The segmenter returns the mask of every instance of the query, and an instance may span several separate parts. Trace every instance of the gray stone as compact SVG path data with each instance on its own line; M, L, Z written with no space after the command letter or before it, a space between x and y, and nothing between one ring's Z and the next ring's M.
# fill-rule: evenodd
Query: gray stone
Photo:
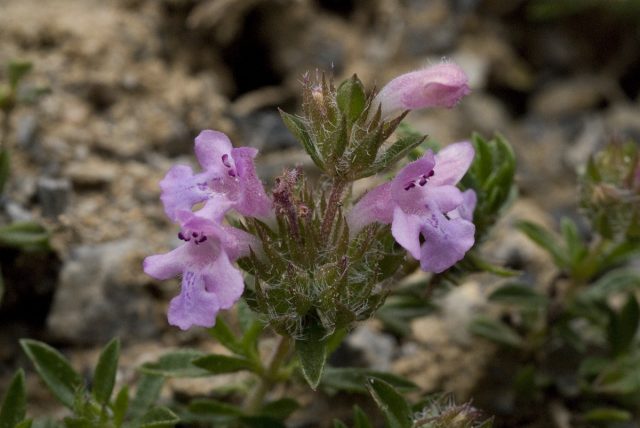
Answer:
M33 147L37 136L38 128L38 123L34 114L29 114L20 118L18 122L16 133L16 138L20 146L24 148L29 149Z
M101 344L116 336L125 336L130 339L151 337L158 332L152 301L144 292L143 288L133 280L132 270L140 270L140 249L136 240L131 239L95 245L86 245L76 248L63 266L51 310L47 320L47 326L52 336L59 340L88 345Z
M298 147L298 143L283 123L281 118L276 110L264 110L253 112L245 117L239 118L239 126L242 133L243 139L246 145L259 149L263 154L268 152L277 151L294 147Z
M46 177L41 177L38 181L38 196L40 204L42 208L42 215L51 218L55 218L65 211L69 203L72 189L70 180L66 178L57 179Z
M395 351L395 341L392 336L375 330L368 323L363 323L356 328L348 337L346 341L349 347L360 352L368 367L373 369L385 371L389 370Z

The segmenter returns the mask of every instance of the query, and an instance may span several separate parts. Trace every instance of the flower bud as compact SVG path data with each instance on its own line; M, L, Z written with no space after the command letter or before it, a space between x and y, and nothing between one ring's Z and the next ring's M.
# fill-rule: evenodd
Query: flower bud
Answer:
M603 149L592 156L581 179L581 205L599 233L608 238L626 237L633 238L640 236L640 151L636 143L632 142L624 143L614 140Z
M451 108L464 96L470 93L467 76L458 65L451 63L443 63L398 76L381 89L373 101L370 117L375 113L379 104L383 118L388 118L404 111L424 108L439 107Z

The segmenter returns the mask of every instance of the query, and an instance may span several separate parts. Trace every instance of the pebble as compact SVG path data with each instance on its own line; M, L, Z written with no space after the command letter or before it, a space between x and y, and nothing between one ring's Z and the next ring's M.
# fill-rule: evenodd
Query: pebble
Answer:
M38 181L38 197L42 210L42 216L50 218L55 218L64 213L69 204L72 190L71 181L67 178L62 178L58 179L46 177L41 177Z

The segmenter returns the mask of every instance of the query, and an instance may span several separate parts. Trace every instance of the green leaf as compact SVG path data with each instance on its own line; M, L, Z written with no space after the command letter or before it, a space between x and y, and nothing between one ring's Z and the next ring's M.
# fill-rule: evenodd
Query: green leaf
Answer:
M116 427L117 428L121 427L126 415L128 409L129 403L129 396L128 387L124 386L118 393L115 398L112 410L113 410L113 420Z
M40 419L33 422L32 428L64 428L64 426L62 423L55 421L51 419Z
M576 224L570 219L564 216L561 221L561 229L567 249L571 267L575 269L588 253L587 247L580 236Z
M293 115L287 113L280 109L279 110L280 114L285 125L294 136L302 145L313 161L321 170L325 170L325 165L316 146L312 140L306 125L302 119Z
M630 421L633 415L628 411L622 409L610 407L600 407L591 410L584 414L584 419L590 422L619 422Z
M6 184L9 177L10 171L10 152L6 149L2 149L0 152L0 196L3 192Z
M181 349L162 355L157 361L143 364L140 370L145 373L165 377L200 377L209 376L208 372L197 367L193 361L207 355L201 351L190 349Z
M236 304L238 320L242 333L245 333L253 327L256 321L259 321L257 317L255 312L251 309L244 299L242 299Z
M477 335L501 344L517 348L523 345L522 339L512 328L501 322L491 318L483 316L479 316L472 321L469 327L471 332Z
M9 114L15 106L15 98L14 93L8 85L0 83L0 110L4 110L4 114Z
M38 373L53 394L62 404L71 409L73 408L76 392L83 387L82 377L71 367L65 357L56 350L45 343L29 339L21 339L20 342L22 348L34 365Z
M394 164L408 154L412 150L425 141L426 136L416 135L410 135L403 138L400 138L385 151L380 155L376 159L372 166L363 173L357 177L361 178L372 175L385 169Z
M27 419L15 425L15 428L31 428L33 423L33 420L29 419Z
M594 387L595 391L602 393L620 395L625 395L636 394L640 392L640 359L636 356L623 356L606 365L604 369L597 378L594 383Z
M262 416L245 416L240 418L243 426L250 428L287 428L281 421L270 417Z
M345 424L341 421L336 419L335 421L334 419L333 427L336 428L348 428L346 424Z
M156 401L160 394L164 381L164 377L158 375L144 374L139 381L136 393L131 403L129 411L131 418L137 418L144 414Z
M136 423L135 427L144 428L162 428L174 426L176 424L181 420L170 410L164 407L156 407L151 409L138 421Z
M611 345L614 355L619 355L627 352L632 344L637 332L638 326L640 319L640 309L634 295L629 295L627 301L618 314L611 310L608 328L608 338Z
M191 401L189 405L189 411L195 414L201 415L220 416L240 416L244 415L244 411L239 407L226 403L211 399L199 399Z
M99 358L98 364L95 369L93 380L92 394L99 403L104 404L108 404L114 387L117 370L120 348L120 342L116 337L104 348Z
M360 116L364 110L366 105L366 97L363 84L355 73L351 78L342 82L337 89L336 101L340 110L350 124L353 124Z
M402 396L390 385L382 380L375 378L371 378L368 382L367 387L374 400L382 412L385 417L388 428L411 428L413 424L411 408Z
M315 391L321 379L327 356L326 338L322 337L322 332L320 327L316 326L308 330L308 335L306 339L296 339L295 344L295 349L299 360L302 373L309 386Z
M603 301L608 297L617 293L633 291L640 288L640 272L633 269L622 268L607 273L590 285L590 287L580 294L579 299L589 301Z
M521 221L517 223L517 227L534 242L548 252L553 258L557 266L565 269L570 267L570 260L564 249L559 245L556 238L549 232L542 227L533 223L526 221Z
M63 419L65 428L95 428L95 422L86 417L68 417Z
M291 398L283 398L278 400L272 401L264 405L260 412L261 415L274 418L276 419L283 420L290 416L292 413L300 407L299 403L295 400Z
M244 354L244 350L239 342L221 315L218 315L216 323L212 328L208 329L209 334L215 339L228 349L233 352L237 354Z
M321 382L321 387L353 393L367 393L367 382L369 378L374 377L383 380L398 390L405 392L416 390L417 386L412 382L402 377L386 372L382 372L364 368L348 367L342 367L340 368L328 366L325 369Z
M501 277L512 277L522 275L521 271L516 270L497 265L482 258L478 253L477 248L473 248L466 254L462 263L470 262L471 266L469 268L470 271L483 271Z
M626 240L619 243L610 248L603 254L601 259L598 261L599 265L600 271L605 271L623 264L633 258L640 257L640 241L630 241Z
M15 222L6 226L0 227L0 245L28 249L48 249L48 233L45 228L37 223L28 221L26 222Z
M24 373L21 368L14 375L4 396L0 410L0 428L13 428L19 423L25 419L26 415L26 394Z
M488 298L492 302L510 305L520 306L524 308L534 309L548 304L548 298L525 284L515 283L509 283L497 289L490 294Z
M10 86L15 89L20 81L32 68L32 63L27 61L10 61L8 68L8 78Z
M255 367L252 361L245 358L233 356L211 354L192 360L195 366L205 370L209 374L215 374L230 373L245 370L255 371Z
M373 428L373 427L367 416L359 406L355 405L353 410L354 416L354 428Z

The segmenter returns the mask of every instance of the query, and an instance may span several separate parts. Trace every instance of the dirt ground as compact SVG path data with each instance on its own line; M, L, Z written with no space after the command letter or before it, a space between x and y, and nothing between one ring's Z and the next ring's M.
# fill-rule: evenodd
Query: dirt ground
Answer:
M0 307L0 392L17 366L29 367L16 342L19 337L35 337L63 349L83 372L88 372L99 348L117 334L124 342L121 383L135 377L134 367L176 345L212 347L203 331L180 332L165 323L167 301L177 290L176 282L156 283L141 272L142 257L171 248L175 228L165 219L159 199L158 182L174 162L193 163L192 140L202 128L228 132L235 144L259 148L258 170L267 188L284 166L298 164L312 171L312 165L278 119L277 106L293 112L299 107L299 79L306 70L324 69L340 80L356 72L369 88L383 86L392 76L446 59L459 63L469 75L473 92L456 109L413 112L408 122L441 144L468 139L472 132L503 134L516 147L521 200L514 208L487 247L487 256L508 262L518 259L519 267L540 273L549 267L544 255L512 230L512 219L525 217L553 226L562 215L576 215L575 173L593 150L614 136L640 139L640 82L639 17L596 8L545 15L535 7L540 1L454 0L0 0L0 68L15 58L33 62L33 69L24 84L46 86L50 92L34 104L20 107L11 117L8 139L13 156L11 178L0 203L0 222L35 218L51 229L53 253L32 255L0 248L0 260L7 290ZM492 347L465 334L464 321L482 302L486 293L481 283L470 282L444 301L445 316L416 319L411 337L400 341L372 321L358 328L347 343L367 364L407 375L426 391L448 390L468 399L495 353ZM58 412L36 377L28 376L34 415ZM296 426L312 426L326 409L318 402L296 420ZM175 383L166 393L196 394L213 386Z

